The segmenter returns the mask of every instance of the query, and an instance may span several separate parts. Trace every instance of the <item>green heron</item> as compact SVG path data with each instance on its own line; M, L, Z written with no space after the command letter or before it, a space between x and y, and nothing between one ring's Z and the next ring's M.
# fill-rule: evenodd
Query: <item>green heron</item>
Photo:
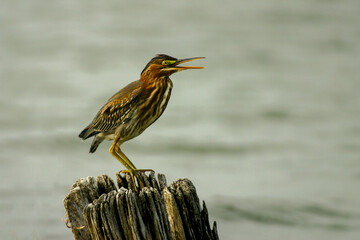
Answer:
M138 177L138 172L154 171L150 169L137 169L135 166L120 149L121 144L139 135L162 115L166 107L170 97L173 85L169 76L177 72L188 69L202 69L205 67L185 66L179 66L179 64L199 59L204 59L200 57L181 59L177 59L168 55L160 54L150 60L141 73L140 79L129 84L111 97L103 107L99 111L93 120L78 136L84 140L94 136L90 149L90 153L94 153L103 139L114 140L109 150L114 157L125 166L127 170L120 171L123 173L129 173L135 186L134 175L143 186L142 180Z

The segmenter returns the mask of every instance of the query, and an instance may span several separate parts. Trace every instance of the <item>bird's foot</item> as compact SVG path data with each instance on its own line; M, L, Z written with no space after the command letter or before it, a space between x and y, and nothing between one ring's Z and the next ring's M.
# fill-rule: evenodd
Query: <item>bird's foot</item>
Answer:
M133 169L131 170L122 170L121 173L129 173L132 179L133 184L134 184L135 191L137 191L136 183L135 181L135 177L136 177L141 186L141 188L145 187L144 181L143 180L139 173L144 172L142 173L149 172L154 172L154 170L150 169Z

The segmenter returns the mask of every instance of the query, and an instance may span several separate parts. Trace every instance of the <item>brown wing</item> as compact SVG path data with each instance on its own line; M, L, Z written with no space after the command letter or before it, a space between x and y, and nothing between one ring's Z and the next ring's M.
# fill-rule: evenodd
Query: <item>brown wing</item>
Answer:
M110 130L115 129L125 121L130 118L137 105L142 86L142 82L138 81L134 81L112 96L104 106L100 110L95 117L90 125L94 132L106 132Z

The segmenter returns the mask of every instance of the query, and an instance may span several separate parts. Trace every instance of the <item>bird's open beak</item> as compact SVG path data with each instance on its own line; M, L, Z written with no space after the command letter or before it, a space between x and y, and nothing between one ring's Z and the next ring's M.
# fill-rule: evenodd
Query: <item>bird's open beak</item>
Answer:
M182 59L178 60L174 65L174 69L175 68L178 70L195 69L204 69L205 67L189 66L177 66L180 64L196 60L200 59L204 59L206 57L193 57L195 58L190 58Z

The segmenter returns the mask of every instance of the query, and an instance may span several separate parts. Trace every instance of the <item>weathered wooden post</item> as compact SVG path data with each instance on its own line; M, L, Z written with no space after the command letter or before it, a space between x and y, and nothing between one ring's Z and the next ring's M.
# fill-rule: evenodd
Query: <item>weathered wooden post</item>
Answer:
M148 176L142 174L141 176L146 186L136 192L132 181L129 175L116 174L118 189L111 178L106 175L97 176L96 181L92 176L85 179L80 179L73 184L70 191L64 200L68 224L71 229L76 240L103 239L159 239L163 240L198 239L219 239L215 221L212 230L209 224L208 214L204 201L202 209L194 186L190 180L186 179L181 179L167 186L166 180L164 175L158 173L158 180L156 180L153 173Z

